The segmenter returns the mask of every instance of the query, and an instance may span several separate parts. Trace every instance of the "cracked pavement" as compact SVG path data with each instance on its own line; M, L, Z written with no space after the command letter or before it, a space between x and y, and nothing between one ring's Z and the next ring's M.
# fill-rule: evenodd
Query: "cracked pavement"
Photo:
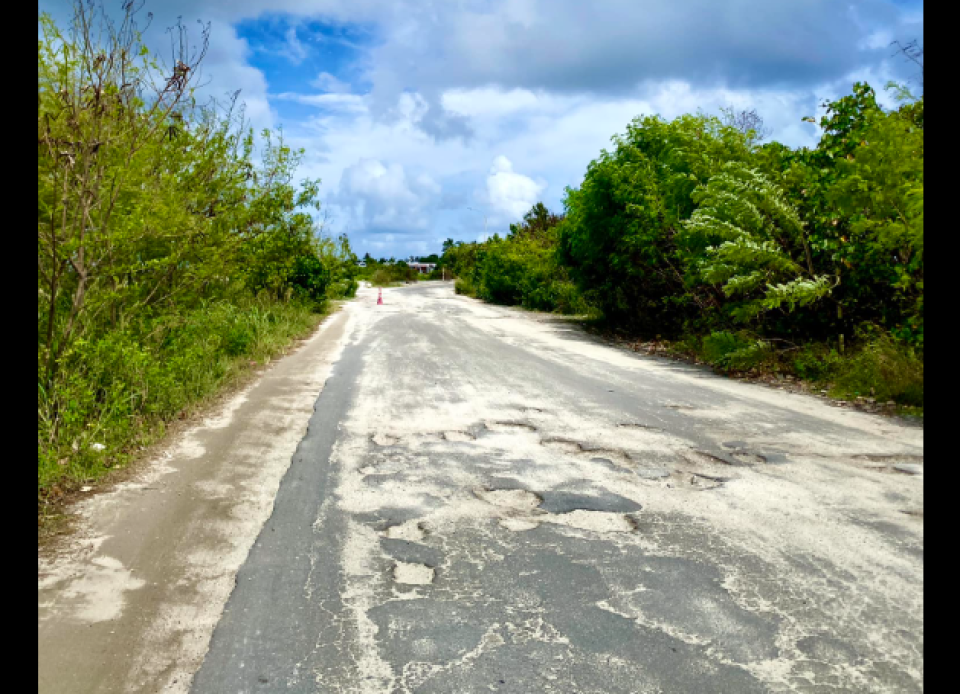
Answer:
M888 464L922 457L922 432L879 418L838 410L811 398L736 383L688 366L627 355L590 339L561 319L483 305L454 295L449 285L430 284L386 291L384 306L375 307L368 292L351 308L357 321L279 493L275 510L248 557L193 688L194 692L287 691L354 692L633 692L920 691L922 678L922 521L900 511L923 504L920 478L889 471Z
M409 693L471 692L920 692L923 687L923 429L899 421L833 407L820 399L726 379L699 367L634 354L602 343L563 318L486 305L454 294L451 282L383 290L384 306L376 306L376 290L364 289L344 308L339 346L305 432L262 519L248 534L251 549L236 571L233 592L211 593L207 601L218 617L195 627L205 646L192 657L200 669L171 682L170 668L139 669L130 691L189 690L198 694L253 692ZM124 615L132 615L143 576L130 569ZM897 470L904 463L919 465L920 475Z

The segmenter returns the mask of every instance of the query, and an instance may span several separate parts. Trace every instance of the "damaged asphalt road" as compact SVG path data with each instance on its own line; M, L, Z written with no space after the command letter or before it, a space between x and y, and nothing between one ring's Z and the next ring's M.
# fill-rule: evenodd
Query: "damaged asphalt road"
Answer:
M350 305L344 348L317 402L315 413L279 488L275 506L242 567L191 690L199 694L249 692L639 692L922 691L923 577L922 477L897 471L896 464L923 462L922 430L895 421L829 407L813 398L731 381L694 367L636 356L599 344L560 319L484 305L455 295L447 282L384 291L384 307L369 289Z
M923 429L904 422L830 406L823 400L719 377L706 370L605 345L563 318L493 306L455 295L450 282L384 289L384 306L369 287L332 317L297 351L271 365L256 381L173 442L163 454L123 483L77 506L74 536L40 557L38 588L38 693L147 692L214 694L289 692L406 694L453 693L921 692L923 688Z

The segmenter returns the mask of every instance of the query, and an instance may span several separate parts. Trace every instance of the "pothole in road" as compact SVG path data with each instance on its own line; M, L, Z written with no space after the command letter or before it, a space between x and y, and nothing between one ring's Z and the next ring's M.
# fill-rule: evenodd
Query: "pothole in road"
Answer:
M923 463L924 457L922 456L906 454L898 455L885 455L863 454L858 454L850 457L855 460L861 460L873 462L898 463Z
M673 475L673 481L667 484L677 487L684 487L702 491L720 488L732 478L697 472L691 472L679 470Z
M461 443L471 442L476 440L476 436L469 432L463 431L448 431L441 434L446 441L457 442L463 442Z
M514 532L521 532L531 530L536 528L540 525L539 521L535 521L527 519L517 518L504 518L499 520L499 525L504 528Z
M422 522L411 520L399 524L390 526L382 533L385 538L403 540L410 542L418 542L422 540L426 537L427 533Z
M439 550L425 544L400 539L380 537L380 545L383 553L396 561L412 564L420 564L430 567L436 567L442 563L443 555Z
M766 461L761 455L751 459L752 454L739 451L719 456L701 451L689 450L681 453L681 458L698 469L678 469L673 472L665 485L669 488L682 488L700 491L718 489L728 482L737 479L737 475L726 472L731 467L744 467Z
M515 421L500 420L498 421L491 422L486 425L489 430L497 432L514 431L518 431L519 430L533 432L537 431L536 427L528 423Z
M395 581L399 583L414 585L429 585L434 581L435 575L435 569L425 565L397 561L394 566L393 576Z
M481 489L474 492L477 497L488 504L517 511L531 512L539 506L542 500L540 496L529 491L521 489Z
M481 489L474 492L477 497L509 514L497 520L500 526L513 532L522 532L532 530L545 522L583 530L604 533L624 533L635 532L638 528L638 522L628 515L641 510L641 505L629 499L607 492L589 495L571 492L549 491L538 494L522 489Z
M600 444L583 443L575 440L558 437L541 438L540 444L544 447L571 455L584 456L590 456L589 461L624 468L634 469L637 463L630 454L621 449L613 449Z
M568 453L578 453L582 452L581 444L579 442L569 439L555 437L542 439L540 443L545 447Z
M721 464L727 466L745 466L753 464L744 460L740 460L737 456L740 452L716 454L698 450L687 450L680 453L683 459L692 464L705 465L714 465Z
M398 437L384 433L378 433L371 436L371 440L378 446L392 446L397 444L400 440Z
M639 526L634 518L623 514L602 511L582 510L575 510L567 513L544 516L542 520L548 522L578 529L602 533L629 533L636 532Z
M412 435L410 438L411 443L415 446L442 442L445 439L444 432L421 432Z
M767 463L766 457L762 455L745 451L737 450L732 453L732 456L738 461L748 465L755 465Z
M671 475L670 471L664 468L640 468L634 471L640 478L654 480L667 478Z
M659 427L647 424L635 422L621 422L623 423L618 423L618 427L622 428L635 429L640 429L662 431L663 429Z
M541 492L542 499L539 508L552 514L565 514L576 511L594 511L614 513L629 513L641 510L641 505L631 499L607 492L591 495L572 492L556 491Z
M581 453L589 454L614 462L622 466L634 467L635 463L628 453L619 449L612 449L601 446L597 446L588 444L580 444Z
M745 441L727 441L722 443L722 447L739 450L746 449L748 445Z
M919 455L902 454L898 455L857 454L849 456L823 456L829 459L860 463L876 463L876 465L861 465L865 469L887 474L922 475L924 457Z
M763 453L748 450L750 445L746 442L745 441L726 441L721 444L723 448L731 449L730 455L739 462L752 465L759 464L785 464L790 462L788 456L781 451L774 449L765 448Z
M923 473L923 466L915 463L899 463L893 465L893 469L898 472L911 475L919 475Z

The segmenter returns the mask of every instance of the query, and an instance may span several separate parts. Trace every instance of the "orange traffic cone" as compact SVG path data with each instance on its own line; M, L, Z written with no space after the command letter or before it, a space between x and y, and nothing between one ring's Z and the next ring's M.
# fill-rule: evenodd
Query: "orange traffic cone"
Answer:
M383 304L382 293L382 289L378 289L378 298L377 302L378 306Z

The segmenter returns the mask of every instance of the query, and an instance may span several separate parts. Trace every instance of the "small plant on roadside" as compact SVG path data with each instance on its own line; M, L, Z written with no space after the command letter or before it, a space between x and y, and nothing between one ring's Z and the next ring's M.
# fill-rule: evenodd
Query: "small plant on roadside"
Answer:
M924 372L923 361L915 348L882 332L868 338L862 349L839 363L835 379L835 394L844 397L870 397L880 402L893 401L899 404L923 408L924 400Z

